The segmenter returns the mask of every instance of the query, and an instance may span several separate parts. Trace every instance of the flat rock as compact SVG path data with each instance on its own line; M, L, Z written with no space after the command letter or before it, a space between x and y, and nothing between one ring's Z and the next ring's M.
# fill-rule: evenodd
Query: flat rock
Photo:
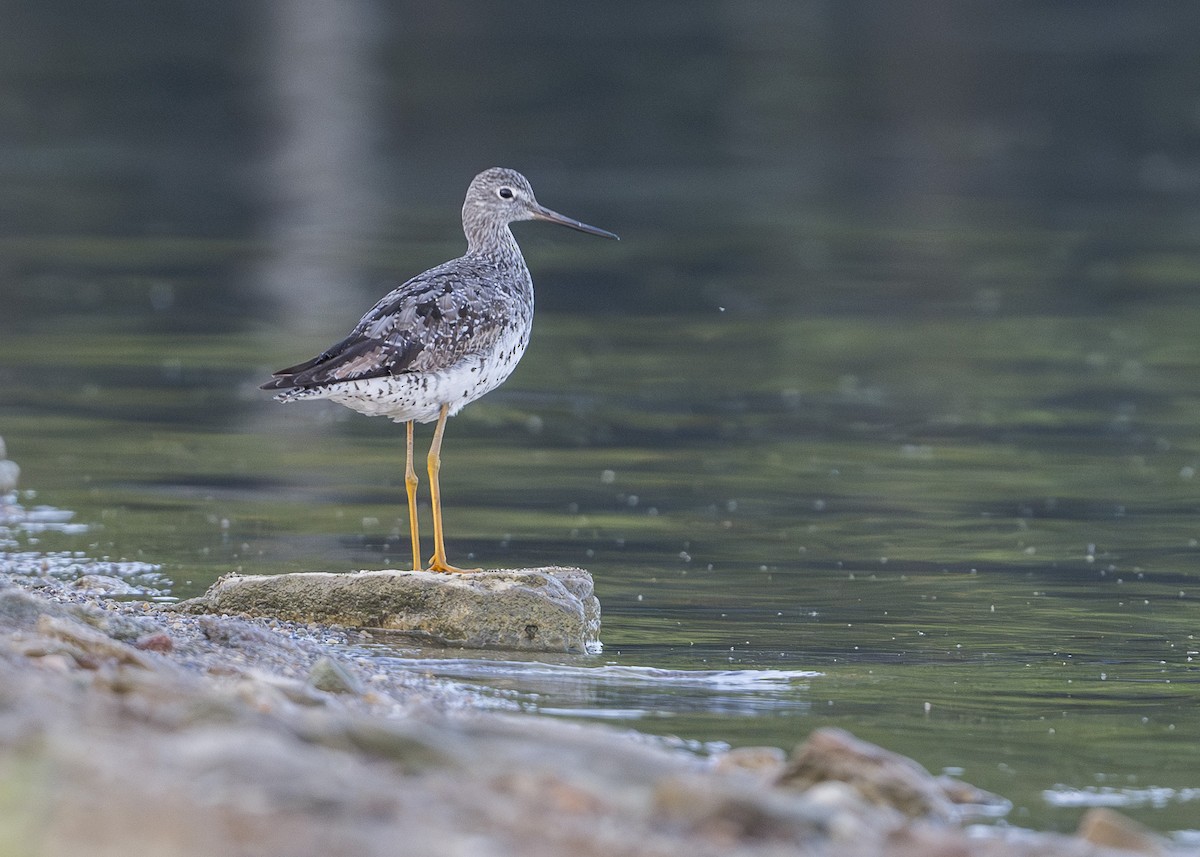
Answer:
M584 569L551 567L534 569L494 570L460 574L392 570L349 573L298 573L260 576L224 575L202 596L175 605L178 611L272 617L287 621L310 622L398 633L441 645L469 648L581 653L599 651L600 607L590 574Z

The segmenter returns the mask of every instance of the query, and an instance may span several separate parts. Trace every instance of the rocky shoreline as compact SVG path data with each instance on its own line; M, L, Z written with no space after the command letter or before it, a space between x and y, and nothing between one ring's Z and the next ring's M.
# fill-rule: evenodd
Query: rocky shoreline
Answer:
M185 613L170 605L106 599L99 588L44 577L0 576L0 855L246 854L331 855L683 855L1056 855L1183 854L1169 843L1107 809L1090 812L1077 837L970 824L993 798L956 782L933 777L916 763L836 730L817 730L788 755L774 748L736 749L716 758L704 759L635 733L486 710L466 691L411 671L380 672L369 660L347 654L362 636L335 626Z

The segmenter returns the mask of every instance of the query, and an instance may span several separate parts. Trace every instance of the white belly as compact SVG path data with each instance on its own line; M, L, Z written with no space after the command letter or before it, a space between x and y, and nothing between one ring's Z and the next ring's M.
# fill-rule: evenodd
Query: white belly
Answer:
M499 386L511 373L524 353L528 339L527 333L508 345L483 355L469 355L448 369L440 372L411 373L332 384L315 389L297 391L278 397L283 401L317 398L327 398L369 416L385 416L397 422L414 421L424 423L436 421L443 406L448 406L450 415Z

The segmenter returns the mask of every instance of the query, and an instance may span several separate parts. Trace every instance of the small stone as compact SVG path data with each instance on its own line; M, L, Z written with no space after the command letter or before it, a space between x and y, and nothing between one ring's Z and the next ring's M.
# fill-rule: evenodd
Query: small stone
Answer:
M66 655L59 653L49 653L39 654L35 662L38 667L59 673L67 673L71 671L75 664L74 660Z
M77 622L48 615L44 615L39 618L36 628L38 632L44 636L59 640L79 649L85 656L79 663L84 666L113 661L117 663L151 669L155 666L146 656L136 649Z
M454 755L444 736L432 733L420 726L381 719L361 718L347 718L339 720L313 718L296 725L297 732L305 741L341 750L352 750L396 763L403 770L410 773L457 766Z
M283 648L291 651L296 649L295 644L281 633L266 629L241 619L231 618L227 616L202 616L198 621L201 630L208 641L228 647L256 652L269 648Z
M986 791L971 784L947 775L939 775L934 779L946 798L961 809L964 817L991 818L999 817L1011 810L1011 802L999 795Z
M849 843L860 841L868 830L885 831L903 825L904 817L897 810L875 804L868 804L858 791L846 783L835 781L825 781L814 786L804 792L805 799L814 806L823 808L831 815L826 829L828 835L834 842Z
M1079 837L1098 846L1123 850L1145 855L1162 855L1168 852L1167 842L1149 829L1130 818L1110 808L1098 807L1088 810L1082 818L1077 832Z
M315 689L331 693L339 693L361 695L364 689L361 681L351 672L349 668L329 656L322 656L313 664L308 677L308 683Z
M735 785L735 780L694 775L666 776L655 787L653 798L655 813L673 824L679 825L708 839L729 843L768 840L799 843L824 834L831 815L826 809L783 792L757 786Z
M242 692L245 698L265 710L274 710L278 707L280 698L300 706L314 708L324 706L328 700L308 683L276 676L266 676L262 674L251 674L243 684Z
M175 647L171 637L164 632L160 631L156 631L150 633L144 634L137 638L133 644L135 648L142 650L154 651L162 653L169 652Z
M562 777L544 771L516 770L495 780L495 786L499 791L539 804L555 814L580 815L596 815L612 808L599 796Z
M83 594L107 596L130 595L140 594L141 590L131 585L126 581L113 576L98 574L87 574L71 581L69 586Z
M6 628L30 630L34 628L42 616L48 615L62 617L67 615L67 609L19 589L11 587L0 590L0 625Z
M141 637L151 634L159 630L159 626L151 618L125 615L92 607L81 606L70 608L71 616L81 622L116 640L132 643Z
M844 730L833 728L823 728L813 731L805 743L797 747L777 781L777 785L804 790L826 781L844 782L855 788L868 802L897 809L906 816L948 823L957 821L961 815L933 776L913 760L857 738Z
M960 829L922 824L913 824L892 828L881 851L891 857L968 857L975 852L971 847L971 842ZM1032 852L1045 857L1052 857L1057 854L1061 857L1067 857L1075 852L1064 849L1062 853L1045 848ZM1006 850L998 853L1011 854L1016 852Z
M786 755L781 748L767 746L745 747L735 748L716 756L713 765L713 770L719 773L747 773L758 777L774 779L782 772L786 761Z

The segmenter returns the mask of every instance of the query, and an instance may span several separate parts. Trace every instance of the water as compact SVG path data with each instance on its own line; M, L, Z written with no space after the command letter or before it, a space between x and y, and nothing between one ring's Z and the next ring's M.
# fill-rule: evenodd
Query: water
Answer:
M288 44L315 20L275 4L271 28L231 3L201 25L164 12L150 43L114 19L88 22L25 9L24 28L47 50L4 54L10 128L0 172L0 432L22 469L20 505L75 513L60 526L10 532L5 562L51 557L86 570L140 573L151 596L191 597L222 574L405 566L402 429L326 404L274 405L256 384L340 337L391 283L462 251L455 215L470 176L495 162L523 169L545 203L621 233L617 246L536 224L518 224L540 300L533 342L516 375L449 425L442 474L451 562L499 565L579 564L592 570L604 608L603 655L529 662L389 646L374 651L382 667L424 670L481 687L497 707L600 721L676 738L700 752L727 745L793 745L818 725L837 725L1012 799L1011 823L1071 830L1086 805L1115 805L1156 829L1183 835L1200 827L1200 674L1198 470L1200 466L1200 275L1188 117L1186 28L1129 7L1121 33L1083 29L1051 47L1035 15L908 23L898 44L865 2L739 13L716 4L632 26L618 10L591 10L586 38L550 7L538 7L524 65L503 48L520 26L469 3L477 28L361 4L358 23L318 30L345 64L290 66ZM934 88L921 52L971 70L972 87ZM55 72L81 57L97 72L85 81ZM1143 58L1136 66L1104 65L1109 56ZM1160 94L1148 106L1131 80Z

